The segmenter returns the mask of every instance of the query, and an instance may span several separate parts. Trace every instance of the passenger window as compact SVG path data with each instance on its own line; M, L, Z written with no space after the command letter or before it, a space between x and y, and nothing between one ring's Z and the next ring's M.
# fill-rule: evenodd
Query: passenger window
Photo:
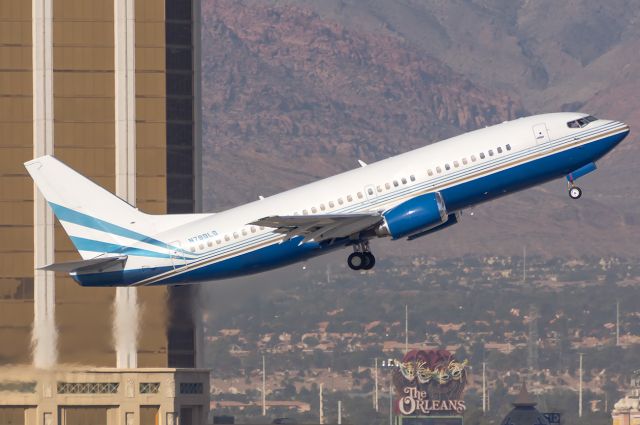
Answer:
M398 181L396 180L394 180L393 183L394 187L398 187L399 185Z
M445 164L445 170L450 170L450 165L449 164Z
M472 162L476 162L476 158L475 155L471 155L471 157L470 157Z
M410 178L411 181L414 182L416 180L414 175L411 175Z
M199 247L200 250L203 250L204 248L204 244L200 244Z
M332 208L336 207L335 206L334 202L332 201L329 202L329 207Z
M350 195L348 195L347 198L348 202L352 202L353 201L353 197Z
M402 178L401 180L402 184L406 184L407 182L406 178Z
M343 204L343 200L342 198L338 198L338 204L341 205Z
M219 240L216 240L216 244L219 245L222 243L221 239L217 239Z
M358 198L361 199L363 198L363 196L362 192L358 192L357 195Z
M368 188L368 190L367 191L369 195L373 195L374 194L374 190L372 188Z
M325 206L324 204L320 204L320 210L325 211Z
M503 151L502 147L498 147L497 150L497 151L500 155Z
M230 241L230 237L229 235L225 235L225 238L224 236L225 241Z
M316 207L312 207L311 209L312 213L315 213L313 214L317 213L317 209Z
M494 155L493 150L489 150L489 152L488 150L489 156L493 156Z
M196 247L192 246L191 245L190 250L192 253L195 252L195 248Z
M303 215L308 215L308 210L306 209L303 210Z
M511 150L511 148L510 144L507 144L506 146L506 150L509 151Z
M430 169L429 168L427 172L428 176L432 176L433 175L433 171Z
M255 226L251 226L251 233L255 233L256 231L256 230Z
M388 191L391 187L390 183L385 183L385 187Z
M234 239L238 239L239 235L237 232L233 232L233 235Z
M457 167L458 169L459 165L458 161L454 161L453 164L456 169Z
M481 159L485 159L485 155L482 151L479 155Z
M442 171L441 167L437 166L436 169L436 171L438 174L442 172Z
M377 191L380 193L383 191L382 186L378 185L377 187Z
M243 229L242 231L242 235L245 236L247 235L247 233L246 229Z
M468 163L467 159L465 158L462 159L462 164L465 165L469 164Z
M209 246L207 247L212 247L213 245L213 241L209 240L207 244Z

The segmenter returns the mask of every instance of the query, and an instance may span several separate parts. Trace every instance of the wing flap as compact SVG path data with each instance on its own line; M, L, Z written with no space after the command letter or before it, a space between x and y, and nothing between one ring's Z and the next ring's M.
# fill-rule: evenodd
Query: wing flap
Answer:
M98 272L103 270L108 267L112 267L121 264L123 266L127 259L126 255L122 256L108 257L101 257L92 259L58 263L54 263L38 268L40 270L61 272L65 272L69 273L74 272L89 272L94 271Z
M285 235L285 241L298 236L304 237L300 244L313 241L320 242L327 240L352 236L369 229L379 223L382 219L381 215L377 213L365 213L363 214L331 214L315 215L275 216L265 217L248 224L259 226L270 227L275 228L277 233L281 233Z

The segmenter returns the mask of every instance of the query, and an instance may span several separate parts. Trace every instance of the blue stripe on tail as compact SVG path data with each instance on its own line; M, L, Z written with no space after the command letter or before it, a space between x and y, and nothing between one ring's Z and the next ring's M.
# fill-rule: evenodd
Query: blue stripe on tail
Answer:
M83 251L88 251L104 253L116 253L137 256L160 258L171 258L170 255L153 251L137 248L120 245L111 243L73 236L69 237L78 250Z
M183 253L191 255L189 252L153 238L125 228L85 214L79 212L57 204L49 202L56 216L60 221L64 221L112 234L135 240L165 249L169 248ZM112 252L110 251L99 251L102 252ZM80 251L80 248L76 246ZM93 251L91 248L89 251Z

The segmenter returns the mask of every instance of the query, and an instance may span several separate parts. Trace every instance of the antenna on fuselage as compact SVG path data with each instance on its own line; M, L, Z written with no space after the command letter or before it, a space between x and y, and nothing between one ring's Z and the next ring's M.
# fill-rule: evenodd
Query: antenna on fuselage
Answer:
M366 165L368 164L363 161L359 159L358 158L358 162L361 167L363 167L368 166Z

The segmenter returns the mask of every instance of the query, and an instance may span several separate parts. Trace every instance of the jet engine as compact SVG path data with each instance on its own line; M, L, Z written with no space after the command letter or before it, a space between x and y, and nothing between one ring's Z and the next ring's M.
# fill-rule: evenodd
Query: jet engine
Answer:
M387 211L383 215L384 221L376 231L378 236L391 236L394 240L420 232L422 232L441 225L448 221L448 215L442 195L438 192L434 192L416 197L402 203Z

